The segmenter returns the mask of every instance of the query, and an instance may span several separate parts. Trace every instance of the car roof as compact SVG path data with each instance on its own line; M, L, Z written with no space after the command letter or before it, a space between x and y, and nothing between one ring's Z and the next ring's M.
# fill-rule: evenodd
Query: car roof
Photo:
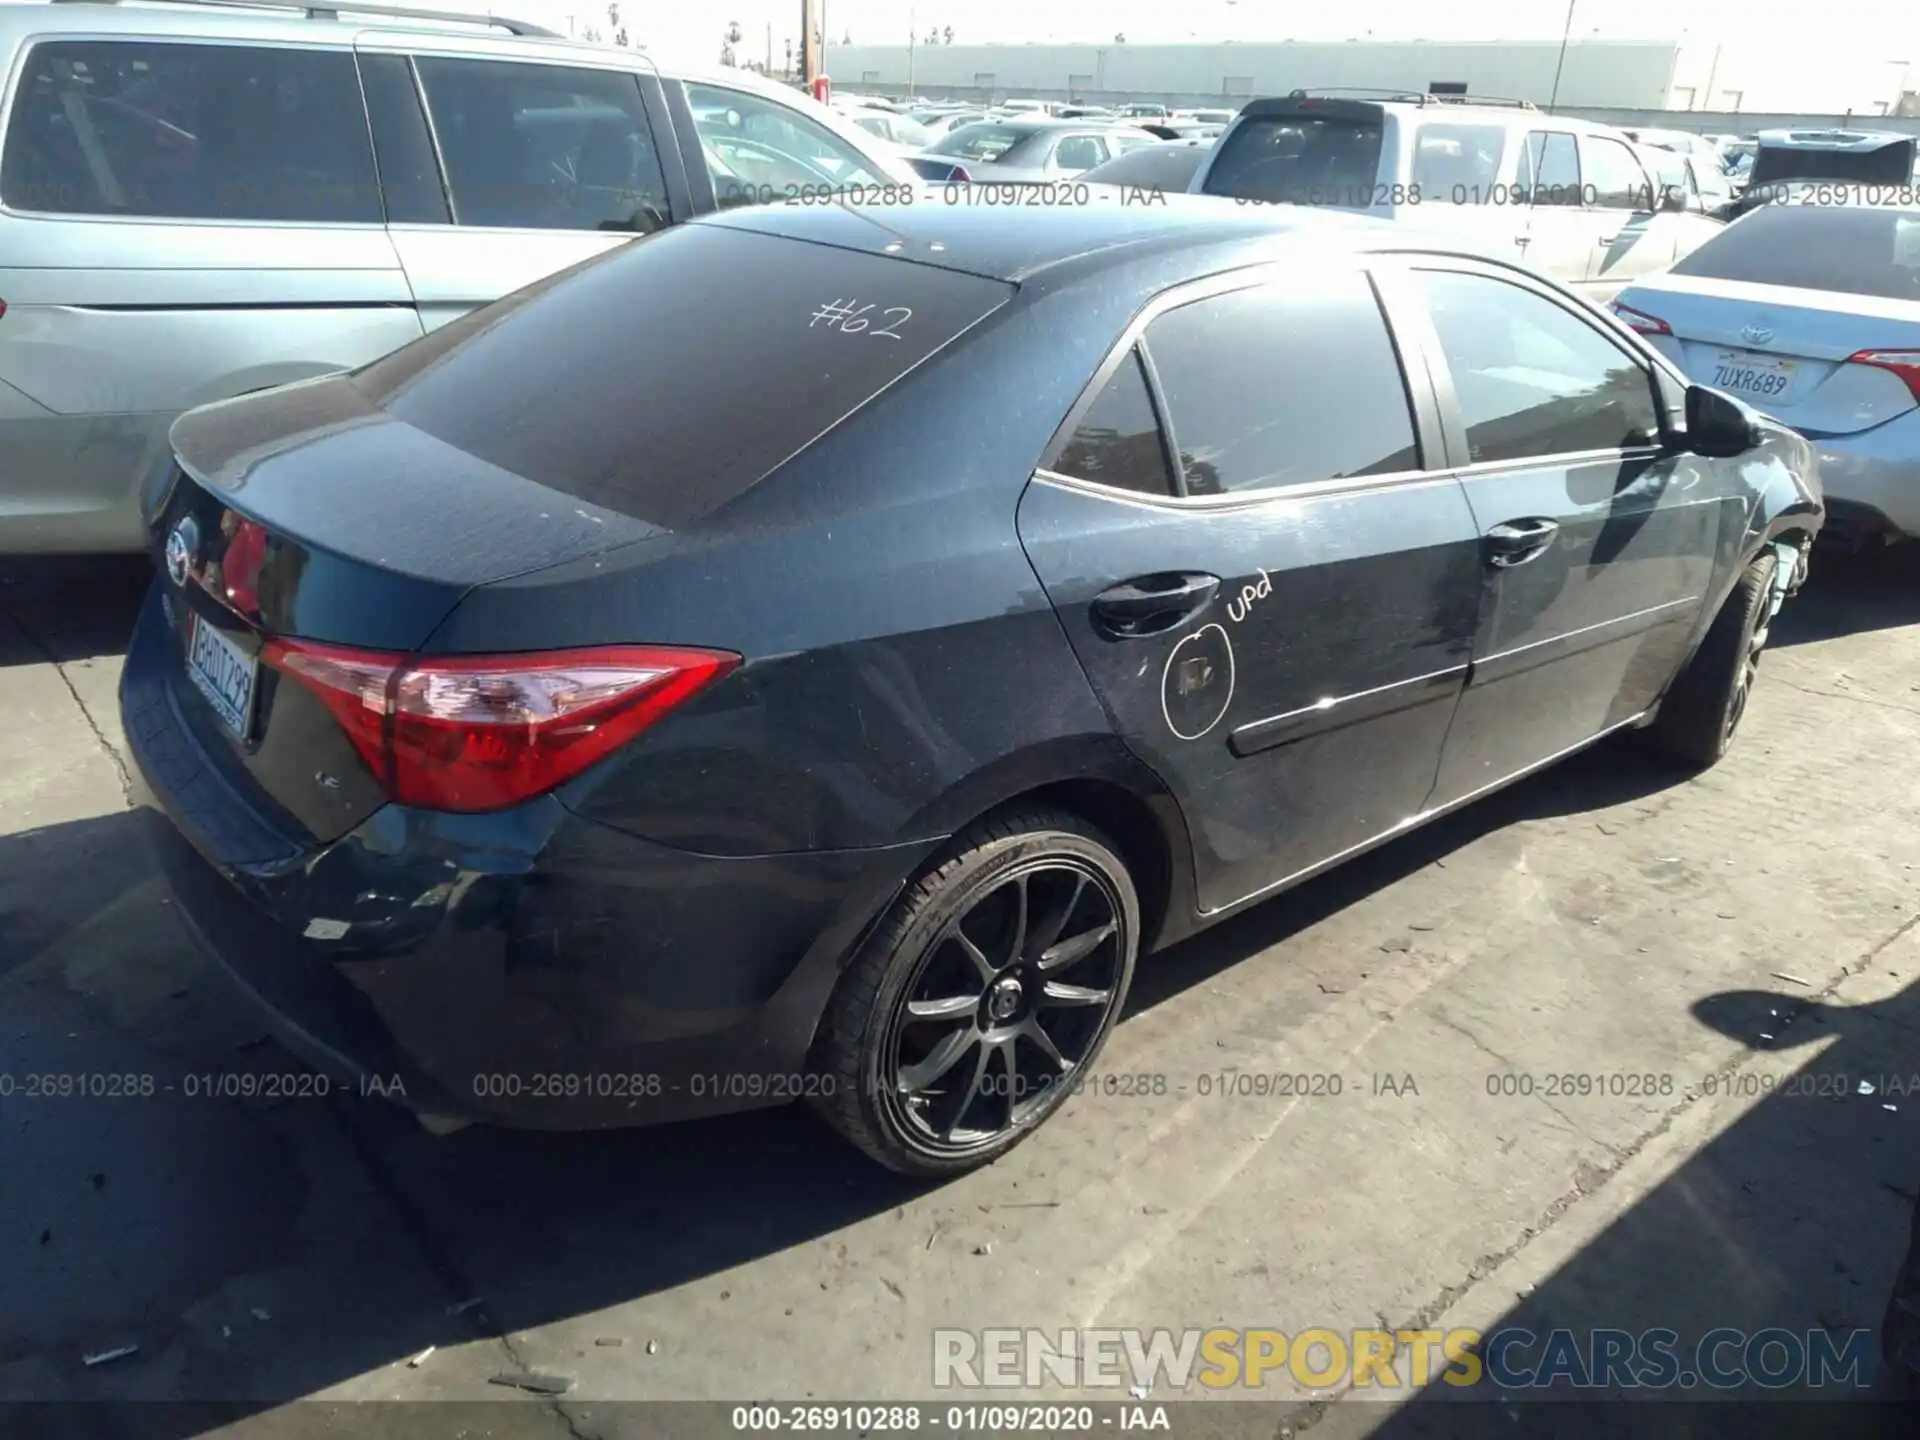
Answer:
M1088 128L1085 119L1098 117L1066 118L1051 116L1031 116L1020 114L1011 116L989 117L977 123L1026 132L1037 133L1066 129L1078 130Z
M355 11L343 4L337 14L312 15L295 5L271 5L253 9L237 4L11 3L0 3L0 39L17 40L40 34L68 36L80 31L93 35L145 35L279 39L317 43L350 43L356 33L367 30L445 33L482 42L559 48L567 51L606 54L606 47L589 45L504 16L489 17L482 11L421 13L398 16ZM626 52L645 61L644 52ZM511 34L508 27L519 27L523 34Z
M1761 130L1757 136L1757 143L1770 147L1789 148L1865 149L1915 141L1916 137L1901 133L1832 128L1826 129L1794 129L1781 128Z
M943 203L944 190L929 186L927 195L911 203L870 206L747 207L703 216L689 223L740 229L900 258L1020 285L1046 277L1061 284L1114 270L1144 256L1191 254L1194 277L1260 258L1231 263L1218 257L1241 246L1252 252L1279 247L1335 249L1418 248L1480 256L1478 251L1456 249L1459 239L1435 235L1430 243L1419 228L1357 213L1318 207L1246 207L1216 196L1169 194L1150 205L1125 204L1107 187L1093 187L1108 198L1077 206L1016 207Z
M216 0L212 3L88 3L84 0L63 0L59 4L0 1L0 46L42 35L105 37L149 35L199 39L256 39L327 45L347 44L364 31L444 35L481 47L508 49L517 54L552 53L555 58L617 65L624 60L674 79L725 86L811 106L816 103L805 92L742 69L688 64L657 58L642 50L618 48L576 40L502 14L489 14L483 5L467 11L429 9L430 0L395 5L415 13L388 15L362 11L340 2L335 10L312 14L293 2L249 8L236 0Z
M1475 123L1530 127L1546 125L1553 129L1595 135L1618 135L1614 126L1564 115L1550 115L1523 102L1507 103L1455 99L1445 96L1422 96L1416 92L1389 92L1375 95L1319 94L1294 94L1249 100L1234 116L1234 123L1258 118L1281 119L1317 114L1362 119L1390 112L1403 116L1418 114L1428 118L1447 120L1464 119Z

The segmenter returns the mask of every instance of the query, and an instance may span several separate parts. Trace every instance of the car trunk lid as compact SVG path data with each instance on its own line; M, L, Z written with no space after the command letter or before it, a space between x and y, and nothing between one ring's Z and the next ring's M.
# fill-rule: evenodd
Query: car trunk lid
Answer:
M1673 334L1668 349L1693 381L1729 392L1796 429L1815 435L1849 434L1875 427L1916 408L1915 390L1897 369L1854 359L1864 353L1887 356L1906 352L1920 366L1920 303L1834 292L1670 274L1620 297L1621 305L1665 323Z
M342 379L324 379L191 412L172 431L179 472L152 533L179 665L168 681L175 707L225 781L288 830L325 842L343 833L385 802L385 793L312 692L276 671L263 654L271 639L290 636L378 652L414 651L473 586L663 534L657 526L548 489L399 422ZM395 486L406 486L408 504L391 503Z

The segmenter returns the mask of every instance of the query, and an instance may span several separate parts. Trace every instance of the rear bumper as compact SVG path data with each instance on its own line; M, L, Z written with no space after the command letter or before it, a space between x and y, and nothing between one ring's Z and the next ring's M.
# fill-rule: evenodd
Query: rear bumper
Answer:
M1829 530L1838 526L1866 537L1877 528L1887 539L1920 536L1920 411L1855 436L1809 437L1819 456L1821 478L1830 506Z
M550 796L492 816L452 816L388 806L337 842L322 846L269 832L203 755L172 698L170 639L150 598L122 671L122 715L158 857L190 933L265 1011L288 1047L345 1085L393 1097L430 1116L557 1129L643 1124L772 1104L807 1093L806 1052L843 956L937 841L867 850L724 858L687 853L578 818Z

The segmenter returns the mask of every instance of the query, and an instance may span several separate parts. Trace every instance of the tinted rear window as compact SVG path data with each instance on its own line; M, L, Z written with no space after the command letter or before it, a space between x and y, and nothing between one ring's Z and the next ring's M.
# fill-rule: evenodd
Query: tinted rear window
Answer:
M1890 142L1869 150L1846 150L1791 147L1761 144L1748 181L1755 185L1788 179L1837 180L1900 185L1912 178L1916 148L1911 140Z
M957 127L930 148L930 153L988 162L997 160L1032 132L1025 129L982 123L973 123Z
M1861 206L1778 205L1763 207L1728 227L1672 267L1674 274L1920 301L1920 212Z
M697 519L728 502L1004 301L1012 289L999 282L876 255L696 223L663 231L540 282L353 373L353 381L371 400L405 422L473 455L590 503L668 527Z
M1259 201L1364 208L1373 203L1381 157L1382 127L1378 120L1292 115L1249 120L1222 136L1219 153L1205 183L1206 192Z
M1175 144L1167 146L1141 147L1082 173L1079 178L1083 182L1136 186L1167 191L1185 191L1207 152L1204 146Z

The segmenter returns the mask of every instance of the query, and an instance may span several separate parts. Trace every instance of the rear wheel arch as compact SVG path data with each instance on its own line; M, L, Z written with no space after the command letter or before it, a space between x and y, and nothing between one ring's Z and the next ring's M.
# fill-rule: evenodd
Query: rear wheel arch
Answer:
M1140 897L1143 954L1188 932L1193 911L1191 846L1184 814L1162 778L1113 735L1059 738L997 762L955 786L915 818L915 833L956 836L993 816L1017 808L1049 807L1079 816L1111 837L1128 864ZM929 869L944 860L948 847L944 846L925 862Z

